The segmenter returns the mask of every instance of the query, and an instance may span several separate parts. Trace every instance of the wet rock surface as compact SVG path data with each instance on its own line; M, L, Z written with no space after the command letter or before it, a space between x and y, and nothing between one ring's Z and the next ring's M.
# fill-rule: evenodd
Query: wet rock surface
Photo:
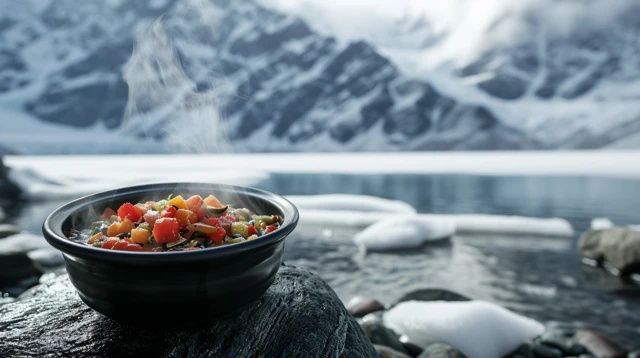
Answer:
M614 227L614 228L595 230L588 230L581 236L578 249L582 256L607 265L614 273L624 275L640 271L640 231L632 230L626 228Z
M8 178L8 173L10 169L4 165L2 156L0 156L0 198L15 198L20 195L20 191L19 187ZM0 147L0 153L2 152Z
M330 287L317 276L307 271L289 266L283 266L277 275L276 280L263 297L237 316L222 319L202 325L189 327L151 327L122 325L95 312L81 302L66 275L47 274L42 278L43 283L26 292L13 302L0 304L0 356L73 356L78 357L99 355L126 356L160 355L173 356L310 356L376 357L376 351Z
M360 298L356 297L347 304L347 309L354 317L359 318L371 313L384 310L385 306L377 300L370 298Z
M446 344L442 343L433 343L425 348L425 349L417 358L464 358L465 356L454 348Z

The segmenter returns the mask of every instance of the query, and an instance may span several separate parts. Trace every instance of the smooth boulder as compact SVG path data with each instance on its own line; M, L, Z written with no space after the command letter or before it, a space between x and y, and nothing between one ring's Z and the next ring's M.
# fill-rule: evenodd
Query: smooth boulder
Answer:
M315 274L294 267L282 266L274 283L260 299L238 315L191 327L177 327L170 325L164 327L126 326L100 315L82 303L66 275L54 276L26 292L13 302L0 304L0 356L57 356L68 355L76 357L91 356L225 356L237 357L254 356L316 357L320 356L375 357L376 351L356 322L347 311L333 290ZM144 303L131 303L144 309Z
M640 231L632 230L620 227L597 230L589 230L581 235L578 246L579 251L582 256L602 263L606 263L621 274L627 274L640 271Z

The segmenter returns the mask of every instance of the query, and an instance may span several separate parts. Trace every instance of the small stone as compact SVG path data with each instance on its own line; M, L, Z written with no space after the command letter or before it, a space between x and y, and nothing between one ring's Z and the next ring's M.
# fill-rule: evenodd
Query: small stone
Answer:
M430 288L420 289L410 292L406 294L396 301L396 304L401 302L410 301L469 301L470 298L452 291L444 289Z
M398 335L392 330L383 325L381 317L374 314L369 314L361 319L360 326L373 344L383 345L392 348L392 349L406 354L408 353L400 341Z
M359 318L363 317L368 314L371 313L384 310L385 306L381 303L375 299L370 298L354 297L347 305L348 310L354 317Z
M411 356L395 350L383 345L373 344L374 348L378 354L378 358L410 358Z
M562 358L563 354L561 350L541 344L533 344L532 349L533 357L538 358Z
M568 332L564 332L560 330L556 329L547 329L538 339L540 343L549 347L555 348L560 350L565 355L576 356L586 352L586 349L581 345L574 341Z
M599 262L605 262L610 266L610 271L617 272L624 275L640 271L640 232L619 227L599 230L589 230L582 234L579 241L578 248L581 255Z
M627 358L640 358L640 350L636 350L638 351L633 351L627 354Z
M420 355L423 351L423 348L414 343L409 340L408 336L404 335L401 335L399 339L405 349L411 356L416 357Z
M626 355L626 351L608 338L597 332L585 329L579 329L573 338L580 344L586 348L588 352L598 357L603 357L612 358L623 357Z
M27 255L32 261L35 267L41 271L45 272L53 270L58 268L64 265L64 259L60 251L52 248L43 248L28 252Z
M458 351L454 348L446 344L442 343L433 343L426 347L422 353L417 358L461 358L466 357L462 353Z
M506 357L519 358L533 358L533 354L531 344L527 343L523 343L511 353Z
M0 224L0 238L4 238L13 235L18 234L21 230L17 227L13 225L7 224Z

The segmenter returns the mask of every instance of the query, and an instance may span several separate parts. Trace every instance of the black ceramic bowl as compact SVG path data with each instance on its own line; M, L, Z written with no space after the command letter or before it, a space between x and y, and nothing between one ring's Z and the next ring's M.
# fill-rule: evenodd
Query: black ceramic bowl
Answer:
M129 187L95 194L75 200L55 210L43 223L43 233L48 242L63 253L69 277L84 302L93 309L114 319L131 322L178 321L186 322L236 313L263 294L273 281L281 263L285 238L296 226L298 219L298 210L288 200L276 194L252 188L204 183L164 183ZM222 201L236 207L246 207L258 213L282 215L284 221L278 230L248 242L199 250L176 252L134 252L107 250L74 242L68 239L71 228L85 228L107 207L116 207L125 202L134 202L164 198L173 193L185 195L196 194L206 195L212 193Z

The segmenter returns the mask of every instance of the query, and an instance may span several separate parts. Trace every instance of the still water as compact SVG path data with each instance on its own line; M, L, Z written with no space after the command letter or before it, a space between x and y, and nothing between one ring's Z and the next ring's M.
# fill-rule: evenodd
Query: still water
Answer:
M373 296L387 303L414 289L430 287L447 288L477 299L489 300L544 322L554 321L601 330L629 348L640 348L640 293L636 286L625 284L600 270L583 266L575 252L576 238L551 238L508 236L483 236L461 237L411 253L361 254L351 242L352 230L302 225L287 241L285 260L288 264L309 268L320 274L336 291L345 302L357 295ZM373 195L406 201L423 213L470 213L509 214L542 217L561 217L569 220L578 234L586 228L593 217L608 217L617 224L640 224L640 181L599 177L494 176L444 175L390 175L276 174L256 186L282 194L351 193ZM26 205L10 211L10 221L38 234L43 219L59 202Z

